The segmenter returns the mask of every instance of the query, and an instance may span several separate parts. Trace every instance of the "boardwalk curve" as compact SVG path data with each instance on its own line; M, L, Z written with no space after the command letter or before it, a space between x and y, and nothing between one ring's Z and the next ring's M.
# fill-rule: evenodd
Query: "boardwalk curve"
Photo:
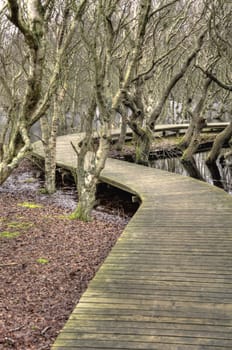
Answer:
M51 350L111 350L118 349L125 350L144 349L155 350L200 350L204 349L213 350L232 349L232 198L221 190L202 182L189 178L159 170L145 167L108 158L106 166L101 176L101 180L138 195L142 199L142 204L125 229L123 233L84 294L54 344ZM77 134L58 138L57 151L57 163L66 168L71 168L77 163L69 141L77 142ZM39 143L34 152L42 155Z

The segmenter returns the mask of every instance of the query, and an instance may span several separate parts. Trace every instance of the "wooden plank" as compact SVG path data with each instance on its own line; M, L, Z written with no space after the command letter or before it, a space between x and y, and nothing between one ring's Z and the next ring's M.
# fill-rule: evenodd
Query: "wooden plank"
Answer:
M90 350L134 350L138 349L179 350L213 350L232 349L232 198L223 191L193 179L129 163L108 159L101 176L101 180L137 195L142 200L142 204L130 222L92 281L52 347L53 350L70 350L75 349ZM75 166L76 158L70 143L80 140L81 135L68 135L57 139L57 160L59 165L69 169ZM41 144L37 143L34 150L38 155L43 156ZM178 126L169 126L169 130L178 130ZM161 125L159 131L163 130Z

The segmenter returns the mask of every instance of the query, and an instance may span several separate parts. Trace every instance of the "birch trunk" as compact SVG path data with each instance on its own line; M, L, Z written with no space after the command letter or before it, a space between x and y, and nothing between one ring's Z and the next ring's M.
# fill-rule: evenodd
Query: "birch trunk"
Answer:
M41 117L41 123L42 136L44 143L43 142L45 157L45 189L48 194L53 194L56 190L56 141L58 130L59 121L59 117L62 113L61 106L64 100L65 94L65 88L59 86L57 93L54 98L53 104L51 110L51 114L52 114L51 118L47 117Z
M57 100L55 100L54 105L53 114L51 120L51 126L46 116L41 118L40 124L42 132L43 144L45 156L45 189L47 194L53 194L56 190L56 142L58 123L58 119Z

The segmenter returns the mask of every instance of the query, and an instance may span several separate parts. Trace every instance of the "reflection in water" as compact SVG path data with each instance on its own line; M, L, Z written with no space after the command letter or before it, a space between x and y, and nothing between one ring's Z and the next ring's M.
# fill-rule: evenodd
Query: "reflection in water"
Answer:
M194 178L198 179L202 181L204 181L204 179L201 174L201 173L198 168L196 161L194 157L191 157L191 159L187 161L182 161L183 166L187 172L188 175Z
M208 152L202 152L194 155L195 162L197 166L199 172L202 178L209 183L214 184L214 185L224 189L229 193L232 194L232 167L226 164L222 164L218 160L216 165L209 168L206 166L205 161L207 157ZM168 158L164 159L152 160L149 166L160 169L165 170L186 176L190 176L189 170L181 163L180 158Z

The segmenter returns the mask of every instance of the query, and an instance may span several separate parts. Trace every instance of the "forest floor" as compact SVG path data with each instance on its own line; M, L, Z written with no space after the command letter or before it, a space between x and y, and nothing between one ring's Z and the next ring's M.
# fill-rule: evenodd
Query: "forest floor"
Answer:
M108 195L115 200L110 202L106 195L102 196L98 208L93 214L93 221L88 223L79 222L68 219L68 215L76 205L76 199L72 189L68 192L59 191L53 196L49 197L40 193L42 184L35 176L34 169L29 161L24 161L16 170L9 180L0 189L0 274L1 278L0 289L0 349L35 350L45 350L50 348L62 327L90 281L110 251L131 216L136 209L130 204L130 198L122 198L108 189Z

